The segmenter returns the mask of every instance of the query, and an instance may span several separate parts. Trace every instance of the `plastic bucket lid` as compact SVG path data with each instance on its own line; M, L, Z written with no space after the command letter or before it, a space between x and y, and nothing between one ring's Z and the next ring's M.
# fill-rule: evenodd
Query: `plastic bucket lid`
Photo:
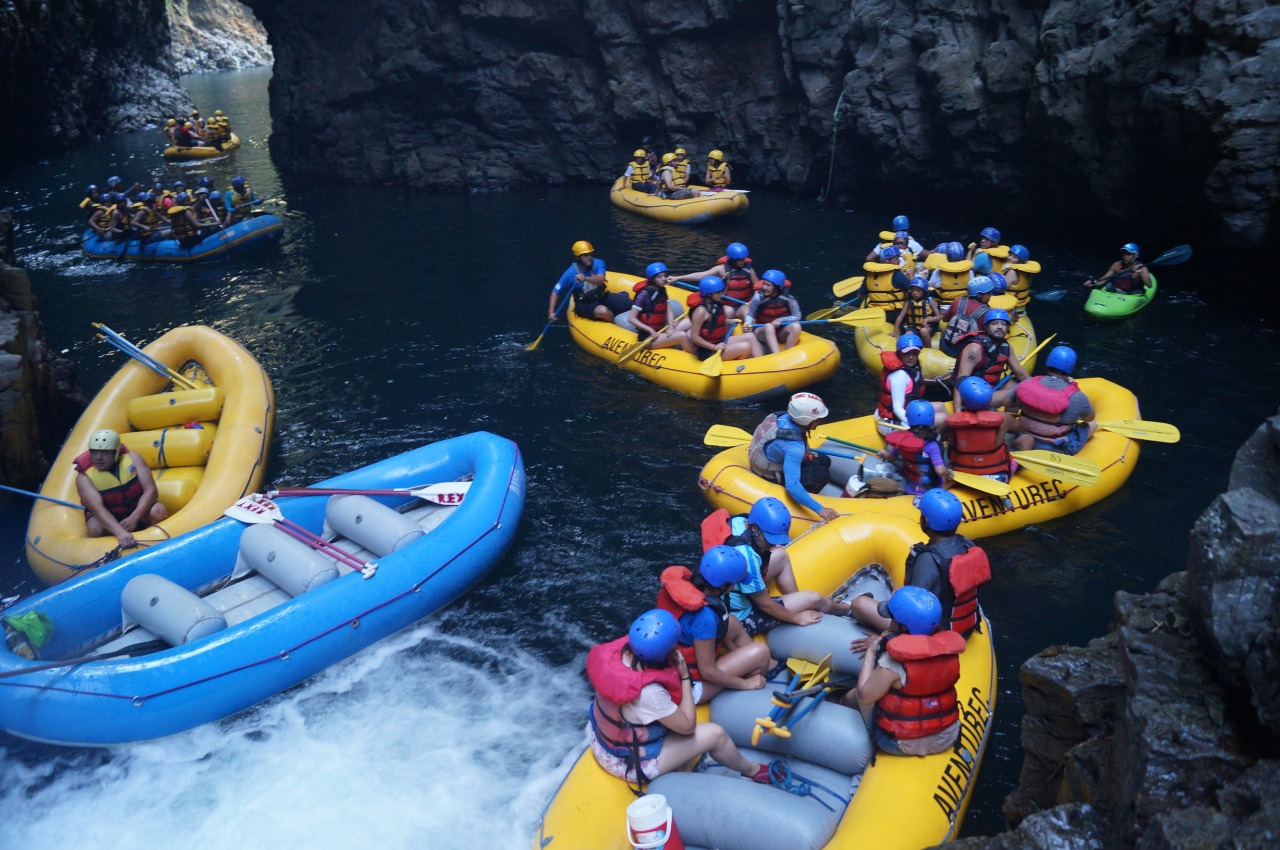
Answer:
M626 809L627 825L627 836L631 846L637 850L649 850L660 847L665 844L671 832L672 811L663 795L659 794L652 794L641 797L630 804Z

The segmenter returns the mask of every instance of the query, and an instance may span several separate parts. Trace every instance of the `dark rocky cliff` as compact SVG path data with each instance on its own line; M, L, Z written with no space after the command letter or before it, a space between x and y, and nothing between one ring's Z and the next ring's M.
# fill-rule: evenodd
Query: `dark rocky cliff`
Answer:
M643 133L699 152L723 147L738 174L750 182L810 190L826 187L834 133L836 190L918 186L945 192L988 192L1009 200L1106 208L1132 217L1172 209L1185 226L1208 225L1228 243L1259 244L1275 233L1280 181L1280 8L1259 0L1118 4L1105 0L672 0L662 3L585 0L463 0L447 3L400 0L247 0L268 30L277 61L271 99L280 166L295 173L430 187L491 189L520 184L611 180Z
M172 37L172 63L177 73L184 74L241 69L271 65L273 61L265 30L245 5L235 0L171 0L167 3Z

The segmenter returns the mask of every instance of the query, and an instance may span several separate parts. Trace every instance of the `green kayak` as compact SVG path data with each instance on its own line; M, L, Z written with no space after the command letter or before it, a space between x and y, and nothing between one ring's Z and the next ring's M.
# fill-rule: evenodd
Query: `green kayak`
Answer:
M1092 291L1085 304L1085 312L1096 319L1107 321L1122 319L1140 311L1155 297L1158 286L1155 274L1150 274L1151 285L1141 294L1126 294L1110 291L1105 288L1099 288Z

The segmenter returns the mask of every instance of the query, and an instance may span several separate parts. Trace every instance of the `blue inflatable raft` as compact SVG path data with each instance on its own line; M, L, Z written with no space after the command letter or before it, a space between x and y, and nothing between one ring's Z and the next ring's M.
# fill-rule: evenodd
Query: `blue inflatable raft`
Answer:
M122 242L100 237L93 230L86 231L82 244L83 251L92 258L146 262L182 263L203 261L241 251L250 246L278 240L284 228L283 222L275 215L265 214L241 221L223 230L206 236L191 247L183 248L175 238L145 243L138 241Z
M61 745L104 745L162 737L229 716L304 680L422 618L463 595L492 569L511 543L524 506L526 478L517 445L492 434L477 432L426 446L329 480L316 487L367 490L409 489L396 495L289 495L266 503L265 518L243 522L230 516L28 598L3 612L7 621L38 611L53 623L52 633L34 661L20 656L0 641L0 729L25 738ZM301 543L293 524L329 542L319 546ZM466 495L434 496L446 505L413 496L453 488Z

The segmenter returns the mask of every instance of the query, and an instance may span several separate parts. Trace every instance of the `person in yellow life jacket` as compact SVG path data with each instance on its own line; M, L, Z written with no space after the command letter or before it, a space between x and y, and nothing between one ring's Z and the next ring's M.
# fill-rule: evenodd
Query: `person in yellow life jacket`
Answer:
M761 356L764 351L753 333L732 335L735 322L730 319L731 310L722 302L725 285L719 277L705 277L699 283L699 292L687 301L693 308L690 318L689 334L697 356L703 361L719 351L724 362Z
M150 470L143 458L122 446L118 433L108 428L94 432L89 441L88 450L75 457L76 486L81 502L85 507L87 531L90 537L115 536L122 550L132 548L136 545L132 532L164 520L168 515L164 505L157 500L158 492Z
M677 183L676 170L674 164L675 154L667 153L662 155L662 164L657 173L657 181L659 188L658 195L664 199L681 200L693 197L695 193L692 189L682 187Z
M747 562L741 553L729 546L719 545L704 552L696 573L676 564L663 570L656 606L671 613L677 618L679 629L678 650L684 657L694 682L694 696L697 703L705 703L722 690L754 690L764 688L766 681L765 673L773 666L768 645L753 641L737 617L732 616L726 603L725 594L747 575Z
M1015 449L1023 450L1040 449L1075 455L1096 430L1095 412L1088 398L1071 377L1077 362L1076 352L1068 345L1057 345L1048 355L1045 362L1045 374L1019 384L1009 406L1018 409L1014 423L1014 430L1020 431L1014 442Z
M673 164L676 172L675 179L677 185L681 187L688 187L690 184L691 165L688 159L687 151L682 147L677 147L674 151L674 159Z
M670 300L665 288L668 278L668 268L663 262L653 262L646 267L646 279L633 286L635 294L627 321L636 332L638 340L652 339L646 348L651 350L678 346L687 353L693 353L694 347L690 341L687 329L679 329L682 309L678 303Z
M207 141L209 137L208 126L205 120L202 119L198 110L194 108L191 111L189 121L192 125L196 135L202 139Z
M907 290L907 298L895 321L893 335L900 336L904 329L920 336L923 347L930 347L932 333L941 320L941 313L936 300L929 292L928 281L923 275L913 278Z
M176 119L171 118L166 120L165 124L162 130L164 136L170 147L174 147L178 146L177 131L177 123Z
M205 235L223 229L222 212L213 202L213 194L208 187L203 186L195 193L193 210L200 227L200 234Z
M238 175L232 178L231 184L224 194L223 199L228 214L224 219L229 225L249 217L251 207L262 200L254 192L243 176Z
M649 194L657 193L658 185L653 180L653 175L647 152L642 149L636 149L633 153L633 159L628 164L624 172L624 186L633 190Z
M966 252L965 259L974 260L977 254L986 253L991 249L1000 245L1002 235L1000 231L993 227L986 227L981 230L977 241L969 245Z
M724 161L724 153L719 150L711 150L708 155L708 160L704 176L704 184L713 189L722 189L729 188L732 183L731 169L728 163Z
M173 205L166 211L172 231L172 237L178 240L180 246L186 248L192 247L201 240L200 229L200 223L192 209L193 201L189 193L182 191L175 196Z
M982 476L1005 482L1009 481L1013 462L1005 442L1005 437L1013 421L1013 416L989 408L992 392L991 387L981 378L972 375L963 379L957 387L964 410L949 415L944 423L951 440L950 463L953 470Z
M116 241L130 241L135 239L136 235L132 230L130 224L134 214L128 197L120 192L110 192L106 198L109 207L108 230L110 237Z
M942 607L936 595L916 586L897 589L887 601L877 605L882 617L889 621L886 630L867 646L857 686L844 697L844 704L857 707L867 723L878 750L887 754L921 756L945 752L954 746L960 733L960 715L956 687L960 671L959 657L966 645L963 636L940 627Z
M215 110L213 118L210 124L210 129L211 141L221 150L225 143L229 141L231 132L229 119L223 114L221 110Z
M169 229L164 215L156 209L155 196L152 192L143 192L138 197L138 204L130 224L141 242L151 242L164 238L168 235Z
M624 637L592 647L587 656L586 671L594 692L588 713L588 742L594 758L608 774L641 787L662 774L686 769L704 753L755 782L769 783L768 767L745 758L721 726L697 721L691 672L683 655L675 651L680 627L671 612L654 608L638 616Z
M759 285L760 279L754 269L749 250L745 244L738 242L732 242L726 248L725 255L719 258L715 265L705 271L685 274L672 278L673 282L699 282L708 277L717 277L724 281L726 288L724 294L726 315L728 319L740 318L745 319L749 303Z

